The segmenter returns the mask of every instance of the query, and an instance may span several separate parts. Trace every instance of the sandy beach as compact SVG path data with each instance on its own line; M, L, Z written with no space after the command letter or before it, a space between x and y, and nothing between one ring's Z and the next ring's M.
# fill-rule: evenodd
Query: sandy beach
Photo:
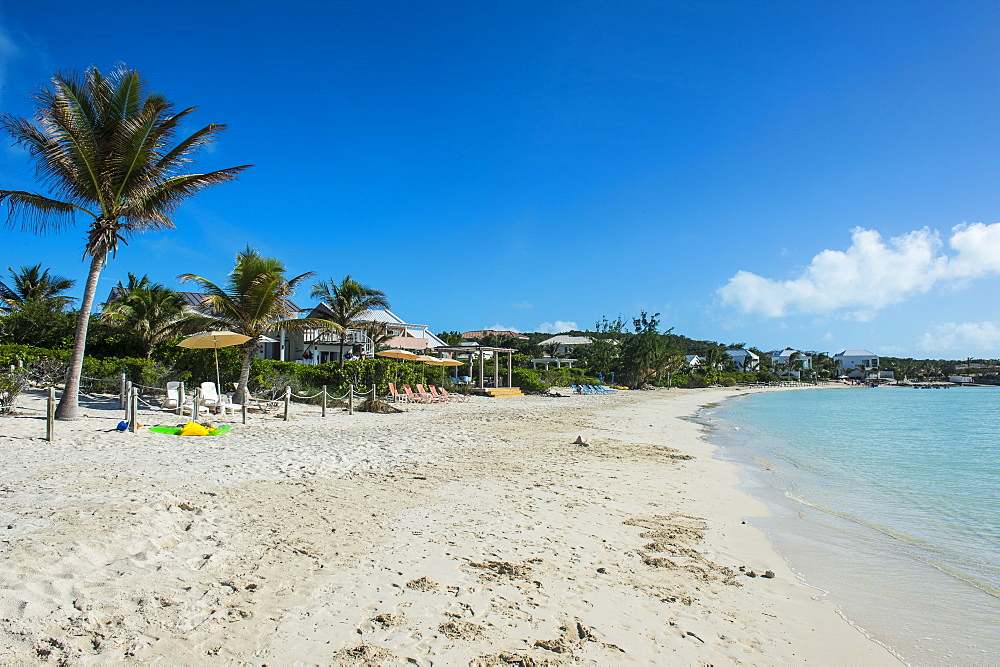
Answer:
M85 419L58 424L56 442L45 442L40 396L22 402L22 416L0 419L0 494L0 663L54 663L491 665L592 664L899 664L892 655L845 622L819 592L800 583L761 532L742 521L768 510L736 489L738 470L713 456L699 424L685 418L740 390L710 389L619 393L614 395L480 399L464 404L404 406L402 415L354 414L334 410L324 419L313 406L296 406L291 421L257 413L222 437L201 438L111 431L122 415L116 405L85 404ZM178 424L177 415L146 411L144 424Z

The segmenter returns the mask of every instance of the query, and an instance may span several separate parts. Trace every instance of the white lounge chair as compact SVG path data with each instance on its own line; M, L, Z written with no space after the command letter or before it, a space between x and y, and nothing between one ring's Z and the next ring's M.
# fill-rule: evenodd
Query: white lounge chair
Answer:
M201 405L213 409L219 414L235 413L238 410L242 410L242 405L233 403L225 396L221 396L218 391L214 382L203 382L201 385Z
M181 383L177 381L171 381L166 383L166 397L164 407L168 409L176 409L181 404L182 400L180 392L180 387Z

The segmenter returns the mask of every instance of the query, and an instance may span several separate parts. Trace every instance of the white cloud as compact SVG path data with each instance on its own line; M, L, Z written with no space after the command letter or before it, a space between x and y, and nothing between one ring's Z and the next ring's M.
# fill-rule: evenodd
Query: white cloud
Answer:
M553 322L545 322L539 325L535 328L535 332L556 334L578 329L577 323L572 321L557 321Z
M938 233L927 228L913 231L885 241L877 231L858 227L852 230L852 245L845 251L825 250L816 255L799 277L784 281L767 278L741 270L717 291L725 304L735 306L746 313L778 318L792 312L831 314L838 311L859 320L869 319L879 310L925 292L942 283L952 283L1000 273L1000 223L991 224L975 223L954 226L948 245L955 251L951 256L942 252L943 244Z
M535 307L534 304L526 300L522 300L522 301L511 304L511 307L518 309L532 309Z
M984 321L982 322L946 323L936 326L933 331L924 334L918 345L923 350L931 352L950 352L961 351L963 356L986 356L991 353L1000 351L1000 322Z

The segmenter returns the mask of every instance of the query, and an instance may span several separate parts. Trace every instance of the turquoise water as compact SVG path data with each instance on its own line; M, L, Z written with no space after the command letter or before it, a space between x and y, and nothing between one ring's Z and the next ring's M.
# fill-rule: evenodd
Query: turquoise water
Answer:
M721 447L718 455L744 467L744 490L768 503L775 516L754 519L798 573L849 620L911 664L1000 664L1000 388L959 388L927 390L881 387L760 393L736 399L702 414L716 426L710 438Z

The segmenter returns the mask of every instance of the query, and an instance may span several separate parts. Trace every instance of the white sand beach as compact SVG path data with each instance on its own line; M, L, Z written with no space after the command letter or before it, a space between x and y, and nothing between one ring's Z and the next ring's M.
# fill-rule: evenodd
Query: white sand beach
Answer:
M90 406L76 423L57 422L56 442L45 442L40 396L23 402L22 416L0 418L0 533L0 663L322 664L517 665L568 664L892 664L898 660L844 621L818 591L801 584L761 532L741 521L768 510L736 489L738 469L713 457L698 424L683 418L739 389L624 392L612 395L478 399L466 404L403 406L404 414L353 414L297 405L291 421L256 413L225 436L184 438L147 432L112 433L121 411ZM178 424L176 414L145 412L143 423Z

